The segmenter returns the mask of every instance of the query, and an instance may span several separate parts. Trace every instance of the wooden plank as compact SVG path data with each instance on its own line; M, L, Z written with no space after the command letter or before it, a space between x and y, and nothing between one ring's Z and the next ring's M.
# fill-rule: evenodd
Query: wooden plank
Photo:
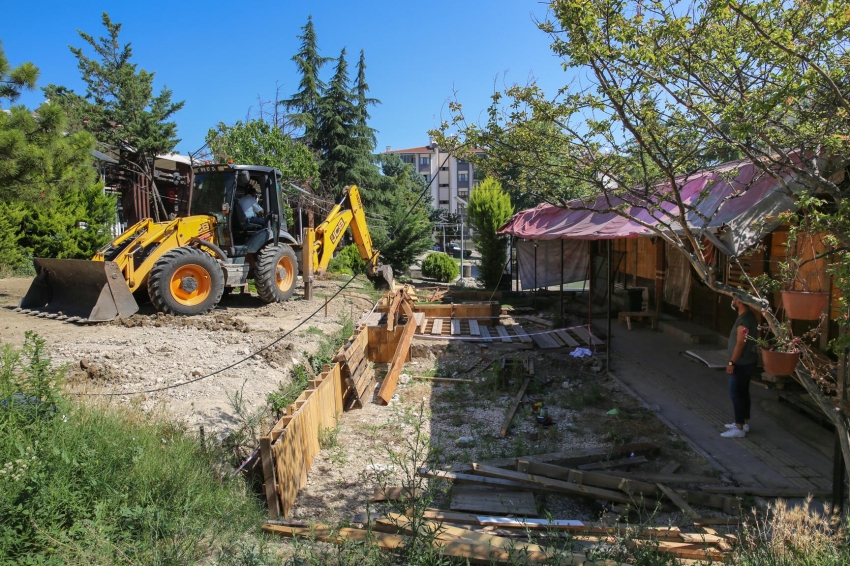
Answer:
M624 493L610 490L581 485L534 475L500 469L473 463L475 473L489 477L533 486L542 489L552 490L557 492L586 497L595 499L599 498L620 503L630 504L636 502L633 498Z
M579 465L577 469L584 470L597 470L634 465L649 462L644 456L637 456L633 458L626 458Z
M280 515L279 502L275 482L272 451L271 446L271 438L267 436L260 437L260 450L264 481L264 488L266 496L269 516L274 518Z
M536 316L526 315L521 315L513 318L521 318L542 325L549 327L553 327L553 322Z
M414 312L414 317L415 323L417 327L422 326L425 320L425 313L418 312Z
M570 329L586 344L592 346L603 345L606 343L594 335L587 328L582 326L583 327L575 327Z
M502 488L510 488L515 490L530 491L534 492L539 491L553 493L563 493L556 489L542 488L538 486L526 483L493 477L488 477L481 475L464 474L424 468L418 471L420 476L424 477L449 481L456 483L469 484Z
M416 328L412 318L412 310L411 312L410 321L405 325L390 367L378 393L379 400L385 405L389 403L393 395L396 388L399 375L408 357L410 347ZM404 307L408 309L411 308L404 302Z
M475 336L479 336L481 335L481 331L479 330L479 326L478 321L474 320L469 320L470 334L470 335Z
M606 474L571 469L549 464L519 460L517 464L517 471L575 483L582 483L591 486L624 491L633 495L638 494L650 497L658 497L659 493L654 483L629 480Z
M509 514L530 517L536 517L537 513L533 494L526 491L515 491L470 489L469 486L458 485L453 487L450 508L456 511L466 511L489 514Z
M424 334L425 334L426 328L429 321L424 315L426 313L415 313L418 315L423 315L421 320L418 325L419 329L419 333Z
M398 315L399 308L405 297L404 291L400 291L395 293L390 304L386 314L387 318L387 330L393 332Z
M530 336L533 340L536 345L541 349L549 349L553 347L550 342L546 339L546 335L542 333L535 333Z
M485 342L492 342L492 338L489 330L488 327L481 325L479 329L480 334Z
M505 419L500 430L500 436L505 437L508 429L519 404L524 396L527 387L531 380L530 378L526 378L522 384L519 391L513 400L506 413Z
M387 487L385 488L377 487L370 498L370 502L380 502L394 500L405 500L410 498L411 494L416 494L415 497L418 497L419 490L416 488L402 487Z
M519 541L514 538L499 537L489 533L481 532L426 520L420 527L420 532L427 534L432 534L439 540L453 542L463 542L506 550L513 549L518 552L526 551L537 552L542 552L542 547L538 545ZM413 534L415 528L412 522L407 516L396 513L388 513L386 519L378 519L377 524L384 526L395 527L395 530L401 529L408 533Z
M532 339L520 325L511 325L510 327L519 338L521 342L526 343L531 343Z
M506 328L502 325L496 325L495 328L502 341L503 342L507 343L511 342L511 338L508 333Z
M669 475L648 472L632 471L628 472L616 470L608 470L607 474L625 478L634 479L653 483L658 482L668 484L720 484L720 479L715 477L679 474Z
M475 380L469 379L451 378L428 376L412 376L413 379L420 380L424 380L436 382L441 383L466 383L468 384L475 383Z
M451 335L460 335L461 333L460 320L454 319L452 320L451 321Z
M661 492L671 501L686 515L692 519L698 518L699 516L681 496L669 487L661 483L656 483L656 485Z
M833 491L829 490L819 490L795 488L767 488L745 487L707 486L701 486L701 490L709 493L737 495L748 495L760 497L802 498L806 498L810 495L817 498L831 497Z
M404 546L407 537L397 534L379 533L362 529L341 528L336 529L323 525L315 525L307 527L296 527L266 524L262 527L265 532L287 537L302 537L317 541L341 545L345 541L355 542L372 545L384 551L392 551ZM434 545L443 556L459 559L474 564L510 564L515 562L517 553L483 544L473 544L461 539L457 541L435 540ZM584 554L574 553L567 556L559 552L559 559L574 566L614 566L615 562L608 560L588 560ZM528 551L520 553L524 564L544 564L551 560L551 555L541 552Z
M555 330L555 332L558 336L567 346L575 348L579 346L579 343L569 335L567 331L562 329Z
M431 332L432 335L441 335L442 333L443 319L434 319Z
M677 462L670 462L664 466L658 473L668 475L675 473L682 465Z

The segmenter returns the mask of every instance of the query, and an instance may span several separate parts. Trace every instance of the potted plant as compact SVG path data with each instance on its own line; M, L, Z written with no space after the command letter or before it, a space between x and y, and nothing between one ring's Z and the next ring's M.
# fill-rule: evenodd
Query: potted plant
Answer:
M791 332L790 323L778 323L771 338L753 338L760 348L765 371L774 375L791 375L797 367L801 354L800 346L801 342L800 338L794 337Z
M809 277L813 275L818 279L818 288L822 288L819 269L807 274L802 272L800 268L818 257L814 244L814 237L811 233L806 236L811 246L811 258L804 260L800 257L800 251L797 245L798 231L791 231L787 245L788 261L780 264L781 276L785 287L781 292L783 307L788 318L798 320L818 320L826 307L828 300L828 294L823 292L813 292L809 290Z

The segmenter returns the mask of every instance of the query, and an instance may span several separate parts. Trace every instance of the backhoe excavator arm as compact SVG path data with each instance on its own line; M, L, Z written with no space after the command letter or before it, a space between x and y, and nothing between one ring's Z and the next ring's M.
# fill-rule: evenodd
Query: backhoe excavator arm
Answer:
M347 228L351 227L354 240L360 254L366 263L367 276L371 279L381 278L392 287L392 272L389 266L379 267L379 251L374 249L358 189L356 185L345 187L341 200L329 213L327 218L315 228L311 253L314 272L318 274L325 272L336 248L343 237Z

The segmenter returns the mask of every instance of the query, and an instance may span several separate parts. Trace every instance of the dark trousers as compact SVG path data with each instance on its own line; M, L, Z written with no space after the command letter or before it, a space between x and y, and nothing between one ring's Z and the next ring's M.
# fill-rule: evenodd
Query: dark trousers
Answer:
M734 367L734 373L728 376L729 392L734 408L734 423L742 424L750 418L751 402L749 389L751 377L756 368L756 363L750 364L736 364Z

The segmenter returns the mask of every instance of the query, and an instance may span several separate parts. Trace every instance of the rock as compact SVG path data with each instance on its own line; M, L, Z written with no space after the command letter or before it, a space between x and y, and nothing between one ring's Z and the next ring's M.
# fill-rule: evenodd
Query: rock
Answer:
M194 376L200 376L204 373L203 372L200 368L195 368L191 371L191 375Z
M410 382L412 378L412 376L408 374L404 373L403 373L399 375L399 383L404 384L406 384Z
M471 447L475 445L475 438L473 437L462 436L455 441L455 445L460 448L466 448Z
M280 365L277 363L273 361L272 360L269 364L271 368L276 370L280 369Z
M81 359L79 363L81 369L84 370L88 369L90 366L90 362L86 359Z
M655 412L661 412L661 407L658 405L652 404L649 408Z

